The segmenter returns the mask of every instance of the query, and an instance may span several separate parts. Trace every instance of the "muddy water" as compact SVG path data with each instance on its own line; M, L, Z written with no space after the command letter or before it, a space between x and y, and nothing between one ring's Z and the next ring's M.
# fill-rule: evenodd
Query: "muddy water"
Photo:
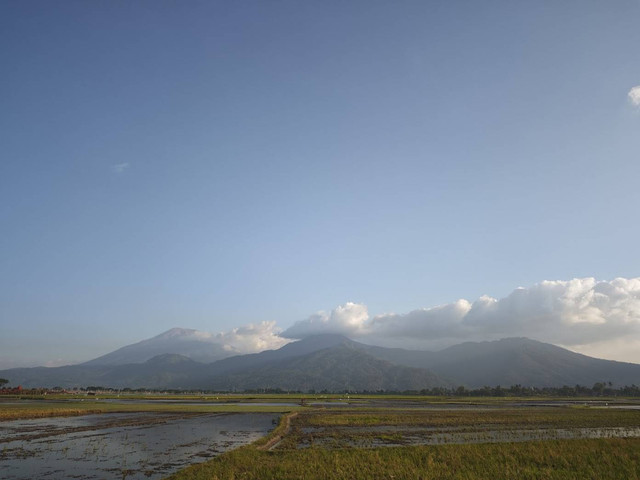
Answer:
M273 429L279 416L274 414L241 413L237 414L178 415L156 414L108 414L0 422L0 477L4 480L57 479L159 479L187 466L256 440Z

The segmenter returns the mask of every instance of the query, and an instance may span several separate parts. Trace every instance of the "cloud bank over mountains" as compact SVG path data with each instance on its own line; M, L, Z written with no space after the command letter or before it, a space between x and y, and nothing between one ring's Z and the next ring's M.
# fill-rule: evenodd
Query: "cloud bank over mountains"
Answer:
M636 362L640 362L640 278L617 278L611 281L597 281L593 278L582 278L566 281L544 281L529 288L518 288L506 297L499 299L483 296L473 302L463 299L452 303L401 314L385 314L371 317L365 304L347 303L329 312L320 312L296 323L280 335L297 339L320 333L339 333L365 342L388 346L401 346L405 348L438 348L466 341L492 340L506 337L521 336L570 347L583 353Z
M292 341L280 335L281 329L277 326L275 321L264 321L259 323L238 327L226 332L214 333L182 328L174 328L152 339L169 340L180 342L186 342L195 341L206 344L219 345L225 350L234 354L242 354L255 353L270 349L277 349Z
M229 355L253 353L279 348L292 341L319 334L340 334L368 344L409 349L438 349L468 341L496 340L507 337L525 337L562 346L581 353L602 358L640 363L640 278L617 278L611 281L598 281L593 278L580 278L567 281L545 281L527 288L517 288L504 298L497 299L485 295L472 302L464 298L448 304L401 313L389 313L371 316L366 305L350 302L339 306L328 312L318 312L282 331L275 321L265 321L236 328L226 332L210 333L189 329L175 328L142 343L159 341L195 342L215 345Z

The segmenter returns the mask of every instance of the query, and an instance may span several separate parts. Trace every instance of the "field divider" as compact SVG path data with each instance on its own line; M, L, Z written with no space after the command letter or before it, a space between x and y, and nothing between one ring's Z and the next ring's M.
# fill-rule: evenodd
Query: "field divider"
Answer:
M291 430L291 420L297 416L299 412L292 412L283 416L278 426L273 431L270 436L264 438L268 440L264 444L256 445L255 449L263 451L267 451L271 450L277 446L282 440Z

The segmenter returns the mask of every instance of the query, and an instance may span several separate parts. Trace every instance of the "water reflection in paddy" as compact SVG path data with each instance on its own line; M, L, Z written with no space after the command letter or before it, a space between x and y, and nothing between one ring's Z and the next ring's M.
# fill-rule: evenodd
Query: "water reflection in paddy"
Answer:
M158 479L189 465L256 440L275 427L279 415L254 413L203 415L146 414L107 414L0 422L0 468L3 480L23 480L38 478L117 479Z

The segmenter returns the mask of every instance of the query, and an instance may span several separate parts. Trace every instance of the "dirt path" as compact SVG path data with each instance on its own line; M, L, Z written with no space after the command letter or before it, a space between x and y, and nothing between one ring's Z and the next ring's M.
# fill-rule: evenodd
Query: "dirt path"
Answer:
M268 451L274 449L291 430L291 420L297 416L299 412L294 412L287 415L284 420L284 426L283 431L271 438L268 442L263 445L256 447L259 450Z

